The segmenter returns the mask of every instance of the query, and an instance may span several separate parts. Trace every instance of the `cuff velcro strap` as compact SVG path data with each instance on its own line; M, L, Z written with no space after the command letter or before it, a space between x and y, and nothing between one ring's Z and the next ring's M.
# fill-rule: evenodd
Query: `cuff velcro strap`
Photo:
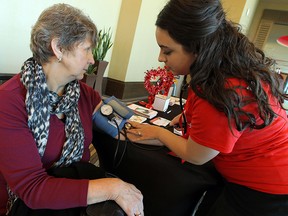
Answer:
M113 96L112 96L102 101L106 104L109 104L117 114L121 116L125 119L128 119L134 114L133 111L122 102L120 100Z

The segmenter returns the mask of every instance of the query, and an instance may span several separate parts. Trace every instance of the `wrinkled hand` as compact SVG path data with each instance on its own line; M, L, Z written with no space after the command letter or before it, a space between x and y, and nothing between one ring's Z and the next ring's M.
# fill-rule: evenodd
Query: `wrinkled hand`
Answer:
M133 185L116 178L114 179L117 181L115 186L113 195L114 196L109 199L115 200L115 201L123 210L129 216L141 215L142 216L144 215L143 198L143 196L139 190Z

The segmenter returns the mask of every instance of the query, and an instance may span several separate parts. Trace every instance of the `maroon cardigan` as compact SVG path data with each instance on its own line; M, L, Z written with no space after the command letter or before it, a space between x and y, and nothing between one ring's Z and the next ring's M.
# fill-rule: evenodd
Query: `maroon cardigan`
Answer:
M20 81L19 73L11 79L0 86L0 178L0 215L5 215L7 199L8 198L6 185L8 184L18 197L22 199L29 208L39 208L60 209L87 205L87 200L88 180L78 180L61 178L57 178L47 175L46 170L60 157L65 138L64 123L52 114L50 118L50 127L48 140L46 150L42 159L40 157L32 134L27 125L27 114L25 106L25 100L26 90ZM90 157L89 146L92 141L92 114L95 106L102 100L98 93L84 83L80 82L80 88L81 92L78 105L81 120L85 134L83 161L88 161Z

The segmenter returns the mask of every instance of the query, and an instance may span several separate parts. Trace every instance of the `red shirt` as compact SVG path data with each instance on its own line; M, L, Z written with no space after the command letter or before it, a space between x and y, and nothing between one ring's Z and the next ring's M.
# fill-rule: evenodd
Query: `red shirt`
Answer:
M273 109L279 116L273 120L272 124L260 130L254 129L253 130L247 129L241 132L237 131L234 123L232 121L232 133L228 124L228 119L223 112L220 112L205 100L201 99L191 90L185 107L188 125L187 132L191 138L197 143L216 150L221 153L213 159L217 169L227 181L246 186L255 190L275 194L288 194L288 128L286 112L280 106L266 86L265 89L268 95L270 103ZM237 91L244 96L251 96L251 92L246 89L247 85L243 82L236 79L230 79L230 85L242 85L244 89ZM257 118L257 123L261 122L256 105L251 103L243 108L254 114Z
M82 206L86 206L87 202L88 180L79 180L60 178L55 178L47 175L46 170L60 157L63 145L66 137L64 129L65 124L54 115L50 116L50 127L47 145L43 158L40 158L36 144L32 134L27 125L27 114L25 104L25 100L26 90L20 81L18 74L11 79L0 86L0 162L0 215L4 215L6 211L7 195L6 184L8 183L15 193L20 198L31 208L42 208L59 209ZM79 112L85 135L83 161L88 161L90 158L89 146L92 141L92 114L95 107L101 100L99 94L85 84L80 81L80 96L78 104Z

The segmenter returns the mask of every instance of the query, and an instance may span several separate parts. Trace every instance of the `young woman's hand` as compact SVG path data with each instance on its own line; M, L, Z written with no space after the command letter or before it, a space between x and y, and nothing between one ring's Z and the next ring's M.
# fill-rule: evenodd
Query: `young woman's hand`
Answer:
M179 124L179 120L182 114L179 114L173 118L169 124L171 126Z
M132 141L137 142L145 140L153 140L158 139L158 136L164 128L161 128L161 127L149 124L144 124L131 121L128 122L132 125L132 128L128 130L127 131L128 138ZM149 144L148 142L147 144Z

